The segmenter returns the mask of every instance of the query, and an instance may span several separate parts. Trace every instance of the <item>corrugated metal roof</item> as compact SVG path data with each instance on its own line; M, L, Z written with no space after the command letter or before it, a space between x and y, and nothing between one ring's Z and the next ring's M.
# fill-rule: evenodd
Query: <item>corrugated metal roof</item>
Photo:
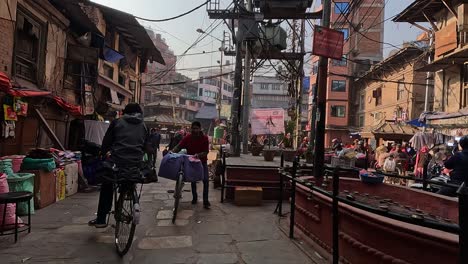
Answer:
M144 122L153 122L161 124L176 125L189 125L192 123L189 121L178 117L174 118L168 115L157 115L155 116L145 117L144 120Z

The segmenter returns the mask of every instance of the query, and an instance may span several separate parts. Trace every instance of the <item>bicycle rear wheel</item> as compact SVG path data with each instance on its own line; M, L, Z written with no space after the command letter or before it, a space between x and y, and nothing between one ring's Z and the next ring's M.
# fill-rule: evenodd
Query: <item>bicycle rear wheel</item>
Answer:
M137 198L136 191L134 185L130 186L124 189L120 192L118 200L116 204L115 217L116 224L115 231L115 243L117 252L120 256L124 256L129 250L132 244L135 232L136 226L133 215L134 207L137 202Z
M182 198L182 191L184 183L183 182L183 172L179 172L179 174L176 183L174 195L174 205L172 222L174 225L177 215L178 208L180 201L181 196Z

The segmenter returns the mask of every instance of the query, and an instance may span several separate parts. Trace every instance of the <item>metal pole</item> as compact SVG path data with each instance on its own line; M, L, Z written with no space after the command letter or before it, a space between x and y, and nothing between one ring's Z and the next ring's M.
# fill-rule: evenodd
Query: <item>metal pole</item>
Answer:
M425 95L424 112L426 112L430 109L428 109L429 101L429 94L430 80L429 80L431 73L428 71L426 74L426 80ZM430 46L432 46L433 42L433 34L431 34L429 47ZM428 57L428 65L431 64L431 54L429 54ZM426 127L424 125L423 129L424 133L426 131Z
M459 227L460 231L459 236L459 263L461 264L468 263L468 247L467 249L468 243L468 191L465 185L465 181L459 188L457 192L459 199L458 204L459 202Z
M317 84L317 113L318 113L315 130L316 128L314 159L314 177L322 178L324 159L324 154L325 150L324 146L325 142L325 134L326 104L327 83L328 65L328 58L324 57L320 57L319 64L319 68ZM323 0L323 11L322 26L328 28L330 27L331 4L331 0Z
M282 207L284 188L284 181L283 177L284 169L284 156L282 152L281 154L280 164L279 173L279 186L280 184L279 193L278 202L274 212L276 214L278 211L278 214L281 218L282 214Z
M251 61L250 54L250 45L249 41L246 41L245 45L245 59L244 82L243 95L242 128L242 151L244 155L248 153L249 128L250 104L250 65ZM252 0L247 0L247 11L252 12ZM246 31L245 34L249 34Z
M296 188L296 181L295 181L297 169L298 161L297 162L297 157L295 157L293 165L292 177L291 188L291 201L290 208L291 206L290 213L290 231L289 236L292 240L294 237L295 215L295 208Z
M336 169L334 169L333 174L333 187L332 185L333 191L332 212L333 212L332 216L333 234L333 264L338 264L339 262L339 217L338 206L339 184L339 177Z
M222 102L223 84L223 57L225 42L224 44L224 39L225 31L223 31L223 41L221 41L221 45L220 52L221 50L220 67L220 83L218 99L218 118L220 122L221 120L221 114Z
M234 157L240 157L240 135L239 131L240 111L241 107L242 75L242 57L241 52L242 48L241 46L243 41L236 37L236 59L234 79L234 86L232 103L231 108L231 142L232 151L231 155ZM243 6L243 1L241 1L239 5ZM237 30L244 30L242 26ZM239 36L244 34L240 33Z

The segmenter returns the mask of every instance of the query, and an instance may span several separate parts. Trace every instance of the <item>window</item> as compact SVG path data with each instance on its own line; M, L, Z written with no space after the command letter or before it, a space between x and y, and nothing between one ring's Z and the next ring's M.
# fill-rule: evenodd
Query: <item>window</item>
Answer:
M129 83L129 90L131 91L135 91L136 87L136 82L132 80L130 80Z
M359 110L361 110L361 111L365 109L365 95L363 92L361 95L360 93L359 102Z
M349 29L345 28L339 28L341 29L336 29L344 33L344 40L347 40L349 36Z
M31 17L27 15L20 10L18 10L17 15L16 25L14 58L15 60L14 67L15 67L14 71L17 76L35 83L37 83L40 78L40 70L43 70L43 60L44 50L43 46L45 42L45 33L44 26Z
M364 115L360 115L358 118L358 126L360 127L364 127L365 119Z
M404 85L403 80L401 80L398 82L397 91L397 100L399 100L404 99L405 93L405 83Z
M331 90L334 92L345 92L346 90L346 81L340 80L333 80L332 82L332 86Z
M340 66L342 67L347 65L347 56L345 55L344 54L341 60L337 60L333 59L332 61L332 65L335 66Z
M317 61L313 62L312 67L312 74L314 75L318 74L319 63L320 62Z
M223 89L226 91L230 90L229 89L229 85L225 83L223 85Z
M346 109L345 106L341 106L335 105L336 106L331 106L331 116L336 117L345 117L345 113Z
M195 106L196 105L194 101L189 101L189 105L191 106Z
M276 83L272 85L272 90L281 90L281 85Z
M347 14L349 11L349 3L347 2L335 2L335 6L334 11L335 14Z
M125 75L121 74L119 74L118 81L119 84L123 86L125 86L126 79Z
M378 106L382 104L382 88L379 88L373 91L373 96L376 100L375 101L375 106Z
M266 83L261 83L260 85L260 89L263 90L268 90L269 89L268 86L270 86Z
M203 88L199 88L199 91L198 96L202 97L203 95Z
M109 78L112 79L113 79L114 68L106 64L105 63L103 67L104 71L104 75Z

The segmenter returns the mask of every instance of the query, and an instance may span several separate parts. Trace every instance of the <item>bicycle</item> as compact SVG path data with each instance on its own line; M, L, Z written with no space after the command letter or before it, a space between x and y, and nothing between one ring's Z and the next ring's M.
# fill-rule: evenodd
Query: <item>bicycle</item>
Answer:
M175 222L177 215L178 207L180 202L180 198L182 198L182 194L183 188L185 184L184 177L184 173L183 166L182 164L179 170L176 182L174 193L174 205L173 212L172 223L175 224Z
M136 229L136 225L139 223L140 217L140 208L139 201L141 194L144 181L144 178L139 168L134 167L122 168L118 168L113 164L112 171L113 178L104 177L105 180L112 182L113 186L114 200L114 210L110 213L114 215L115 223L115 245L117 253L122 257L128 252L131 247ZM137 184L141 184L140 191L137 191ZM110 214L106 222L109 224Z

